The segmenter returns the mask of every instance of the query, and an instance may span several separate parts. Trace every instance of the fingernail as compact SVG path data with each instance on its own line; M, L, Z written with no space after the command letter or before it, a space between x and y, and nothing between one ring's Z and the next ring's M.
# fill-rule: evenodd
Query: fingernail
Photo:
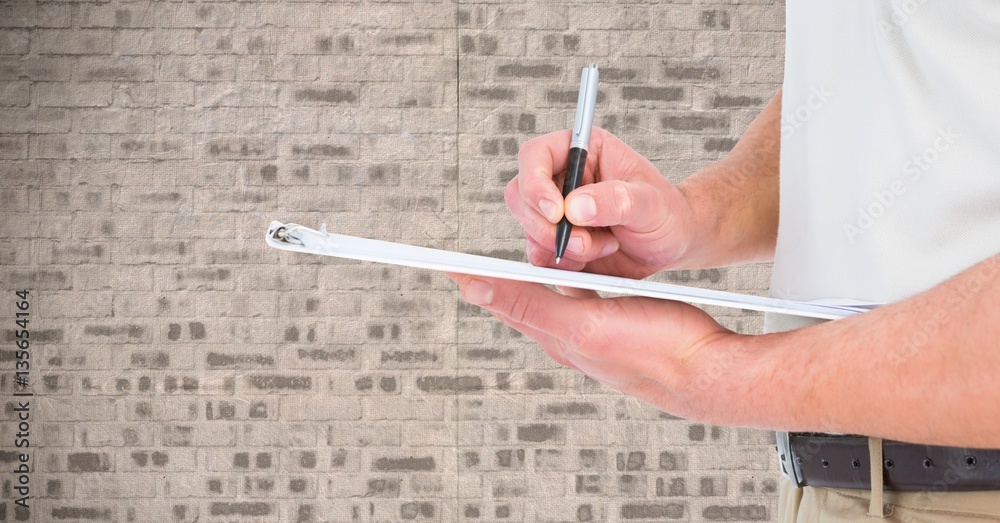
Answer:
M489 305L493 299L493 289L492 285L484 281L478 280L474 280L464 287L463 297L471 304L480 306Z
M589 195L581 195L572 199L569 206L572 216L577 222L588 222L596 218L597 211L595 200Z
M571 236L569 241L567 245L567 251L578 255L583 253L583 243L582 239L576 236Z
M603 249L600 255L602 257L607 256L615 252L619 249L620 244L616 241L612 241L607 244Z
M551 201L543 199L539 203L539 207L544 216L551 222L554 222L560 218L556 216L557 212L556 204Z

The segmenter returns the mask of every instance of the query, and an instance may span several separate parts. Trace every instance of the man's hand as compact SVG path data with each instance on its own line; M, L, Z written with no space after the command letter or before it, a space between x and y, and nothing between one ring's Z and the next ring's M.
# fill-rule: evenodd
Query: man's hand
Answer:
M718 389L704 378L712 372L743 366L725 358L727 352L714 349L723 340L739 336L722 327L701 309L679 302L633 297L602 299L596 292L565 288L566 296L539 284L448 273L448 277L460 285L462 295L468 302L483 307L498 319L535 340L556 362L584 373L609 386L645 401L661 410L692 419L715 419L709 406L720 400L710 398Z
M527 141L518 155L519 172L504 191L506 203L526 233L528 260L535 265L554 267L555 227L564 214L574 226L567 252L559 268L641 279L661 270L715 267L773 259L778 219L778 180L781 94L780 90L749 126L733 149L723 159L708 165L675 186L666 181L653 164L606 130L594 127L584 175L584 184L563 200L560 189L567 168L570 130L555 132Z
M667 267L683 257L693 241L692 213L683 193L667 181L650 162L608 131L594 127L582 185L564 200L559 189L567 167L570 130L554 132L531 140L523 145L518 155L519 173L506 187L505 196L508 206L526 232L528 261L536 265L553 267L556 226L564 214L574 226L566 254L558 267L641 279Z

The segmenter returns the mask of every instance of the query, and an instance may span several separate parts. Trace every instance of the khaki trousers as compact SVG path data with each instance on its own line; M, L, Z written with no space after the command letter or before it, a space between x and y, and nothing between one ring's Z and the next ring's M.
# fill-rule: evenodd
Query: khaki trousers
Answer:
M784 523L829 522L833 523L863 521L922 523L955 522L982 523L986 521L1000 521L1000 490L968 492L914 491L899 492L882 489L881 450L881 439L869 438L869 449L877 466L872 467L873 488L869 490L816 487L806 487L796 488L792 482L784 478L780 480L779 495L779 521Z

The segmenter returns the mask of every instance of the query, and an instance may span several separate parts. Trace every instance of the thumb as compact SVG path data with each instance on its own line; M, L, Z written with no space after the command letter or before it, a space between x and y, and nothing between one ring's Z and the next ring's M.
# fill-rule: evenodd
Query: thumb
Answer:
M599 227L620 225L636 232L650 232L659 228L666 220L668 210L664 200L655 187L645 182L633 182L621 180L611 180L583 186L571 192L566 199L565 206L567 219L575 225Z

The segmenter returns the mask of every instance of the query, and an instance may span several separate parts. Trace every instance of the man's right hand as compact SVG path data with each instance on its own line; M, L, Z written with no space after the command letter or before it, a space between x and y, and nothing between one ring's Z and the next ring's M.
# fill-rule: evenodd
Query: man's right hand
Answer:
M535 265L556 267L554 254L556 225L565 214L573 226L568 249L558 268L641 279L680 262L696 238L691 208L682 191L668 182L652 163L606 130L593 127L583 184L563 201L560 188L567 166L570 137L570 130L554 132L535 138L523 144L518 156L519 173L506 187L505 198L508 206L525 231L528 242L527 251L529 261Z
M505 190L505 200L526 233L528 259L532 264L553 267L556 225L565 213L574 226L568 248L559 268L641 279L664 269L693 269L773 260L778 226L781 93L780 89L748 127L729 153L673 186L659 173L653 164L607 131L593 127L583 184L563 201L560 189L567 165L571 131L558 131L530 140L523 145L518 156L519 172Z

